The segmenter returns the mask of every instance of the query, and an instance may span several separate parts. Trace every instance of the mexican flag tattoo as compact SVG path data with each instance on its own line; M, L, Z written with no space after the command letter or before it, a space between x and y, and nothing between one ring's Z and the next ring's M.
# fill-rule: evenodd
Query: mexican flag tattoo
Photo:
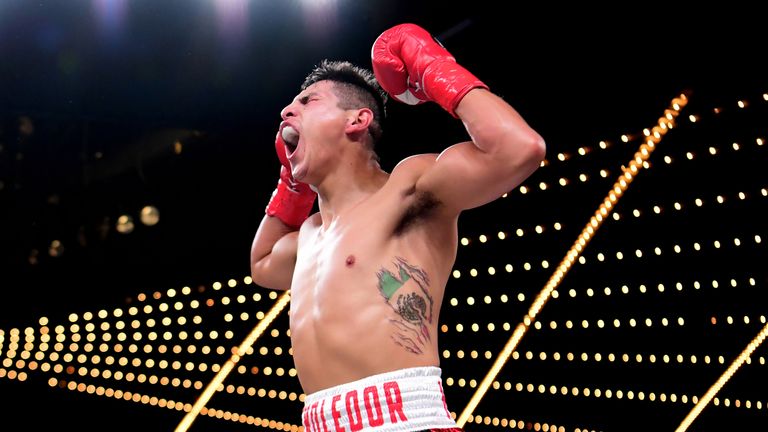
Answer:
M417 354L423 353L423 349L431 338L427 323L431 324L433 317L433 298L429 292L429 278L425 271L416 266L409 264L404 258L396 257L394 263L394 272L383 267L377 272L378 288L385 301L393 310L397 314L397 318L389 319L395 329L392 337L394 341L408 351Z

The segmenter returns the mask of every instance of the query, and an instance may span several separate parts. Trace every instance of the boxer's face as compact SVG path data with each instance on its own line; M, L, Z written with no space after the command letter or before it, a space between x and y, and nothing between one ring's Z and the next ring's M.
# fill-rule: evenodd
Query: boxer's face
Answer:
M334 166L334 157L339 151L338 146L345 135L345 126L347 118L347 112L339 107L339 100L333 89L334 84L330 81L320 81L308 87L297 95L291 103L282 110L283 128L288 127L293 129L291 133L282 135L286 141L288 159L291 165L293 175L296 180L316 185L319 180L327 174L328 169Z

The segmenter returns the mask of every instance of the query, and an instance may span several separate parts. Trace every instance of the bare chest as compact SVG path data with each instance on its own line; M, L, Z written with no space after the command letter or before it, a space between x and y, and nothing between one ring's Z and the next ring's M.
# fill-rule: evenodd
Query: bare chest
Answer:
M422 353L429 344L448 273L455 257L455 223L435 220L434 215L437 201L429 194L381 194L378 199L359 206L352 212L339 216L325 228L320 228L320 223L302 228L292 282L291 319L292 334L329 334L331 328L346 332L354 328L370 332L374 328L392 330L392 339L409 352Z
M302 243L297 258L292 285L294 296L314 296L322 292L324 297L335 295L340 291L345 291L348 286L369 283L374 279L376 267L381 261L386 245L378 233L359 224L332 230L325 233L314 233Z

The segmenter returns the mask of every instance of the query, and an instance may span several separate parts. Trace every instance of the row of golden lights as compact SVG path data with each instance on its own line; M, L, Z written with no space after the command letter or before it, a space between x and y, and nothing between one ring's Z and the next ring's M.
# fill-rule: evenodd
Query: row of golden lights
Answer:
M557 426L552 424L519 420L487 416L476 415L468 418L468 423L474 423L480 425L493 426L497 426L506 428L533 431L552 432L565 432L566 428L563 426ZM582 428L576 427L573 432L596 432L592 429Z
M145 293L138 294L135 299L130 298L129 301L135 300L139 302L146 302L152 300L160 300L164 297L173 298L180 295L185 296L193 295L193 291L189 286L185 286L179 289L170 288L164 292L156 291L149 296ZM225 288L225 284L219 281L216 281L211 284L211 288L215 291L219 291ZM226 281L226 286L230 288L235 288L239 286L238 279L231 278ZM266 294L271 301L277 299L278 293L273 290L269 290ZM254 284L250 276L243 277L243 284L248 285ZM253 301L260 301L263 295L259 293L252 293ZM235 299L239 303L243 303L247 300L244 295L240 295ZM224 305L228 305L231 301L228 297L224 297L219 301ZM206 290L206 286L198 286L197 293L204 293ZM99 312L100 317L109 312L103 311ZM75 318L77 315L73 315Z
M713 146L708 146L708 153L711 155L716 155L720 153L720 147L726 148L726 149L730 147L733 151L738 151L747 146L748 145L737 142L733 142L729 145ZM558 161L563 162L570 160L573 156L569 153L565 152L566 153L558 153L556 157ZM761 137L754 138L754 144L761 148L765 143L765 139ZM591 151L583 147L578 149L577 154L584 156ZM694 152L686 152L686 157L689 161L694 159ZM672 158L668 155L663 157L666 164L672 164ZM599 145L603 150L608 147L604 141L601 141ZM631 137L624 135L621 140L628 143ZM548 162L542 162L542 166L550 165ZM606 177L603 174L603 170L601 170L601 177Z
M511 230L510 233L503 231L499 231L495 236L500 240L505 240L511 236L511 232L513 231L517 237L522 237L527 234L526 230L519 228L515 230ZM538 224L531 230L537 234L543 234L547 229L545 225ZM636 219L645 216L645 212L635 207L631 213ZM756 198L743 192L739 192L734 195L741 201L745 201L748 198ZM663 206L653 205L650 212L657 215L661 214L664 210ZM728 200L723 195L716 195L713 202L722 205ZM493 236L490 235L480 234L477 239L481 243L487 243ZM704 199L698 198L691 200L696 207L703 207L705 203ZM468 246L472 243L472 239L468 237L462 237L459 242L463 246ZM622 221L622 215L618 212L612 212L611 215L614 221ZM678 211L683 211L683 205L678 201L672 204L672 208ZM557 231L563 230L563 226L560 222L556 222L551 226ZM760 194L764 197L768 197L768 188L760 188ZM706 201L708 203L713 201Z
M619 261L623 260L625 256L623 251L617 251L613 253L596 252L595 257L598 262L602 262L606 261L606 256L614 256ZM694 251L700 252L703 248L701 243L694 241L690 248ZM535 267L529 262L524 262L521 267L526 271L532 271ZM514 265L508 263L504 265L504 269L507 273L511 273L516 269ZM680 245L676 244L671 247L675 254L679 254L683 253L683 249ZM721 249L723 245L720 240L712 240L712 247L715 249ZM643 258L644 255L643 250L639 248L635 250L633 255L638 259ZM461 270L455 268L452 272L452 278L459 279L462 275ZM492 276L496 275L498 271L494 265L487 268L487 273ZM742 240L735 236L731 241L734 246L738 247L742 246ZM756 246L762 243L762 239L760 235L755 235L751 238ZM581 265L587 264L588 260L584 255L580 255L576 261ZM471 277L478 277L479 271L475 268L470 268L468 272ZM542 260L539 266L543 269L547 269L551 266L548 260ZM657 256L661 256L663 252L661 247L657 246L653 248L653 253Z
M641 135L631 134L622 134L618 139L625 144L636 139L646 139L652 137L659 139L664 132L665 125L669 126L669 121L673 120L679 113L672 109L665 109L663 117L658 118L657 125L650 129L648 128L643 129ZM607 140L600 140L596 147L588 146L583 146L578 148L575 153L581 156L585 156L598 149L605 150L612 146L614 142ZM686 119L693 124L698 123L702 118L702 114L689 114ZM743 99L736 101L735 105L741 110L745 109L750 106L750 102ZM556 159L561 162L571 159L572 155L569 153L558 153ZM714 107L712 112L719 115L724 111L721 107ZM549 159L545 159L540 166L547 166L551 163ZM765 101L768 101L768 93L764 93L761 98Z
M95 344L95 335L90 334L85 337L94 341L80 345L76 342L71 342L65 346L64 342L58 342L53 345L52 356L66 349L72 352L82 351L87 352L97 351L104 352L113 351L119 353L125 351L132 353L142 351L147 354L154 352L161 354L171 353L176 354L181 354L185 352L189 354L194 354L199 350L202 355L223 355L227 353L228 349L222 346L214 348L207 345L200 347L190 343L184 347L177 344L170 348L163 344L156 346L147 343L141 347L137 344L133 343L126 346L120 343L112 345L105 342ZM12 329L6 356L13 359L18 349L18 338L13 336L14 329ZM23 346L24 358L29 358L31 352L35 350L34 339L27 338L27 342ZM46 339L41 339L38 353L45 353L50 347ZM277 347L273 350L276 356L282 354L282 348ZM262 347L259 354L266 355L266 347ZM0 355L4 337L0 335ZM80 338L80 334L74 334L72 338ZM287 353L292 356L292 351L289 347ZM199 334L198 340L203 340L203 335ZM254 354L251 348L247 354Z
M195 299L190 300L186 306L184 301L177 301L172 304L162 302L156 308L149 304L140 307L132 306L125 308L116 308L110 311L103 309L95 313L89 311L82 313L72 313L67 317L70 322L75 323L81 320L86 322L97 319L106 320L111 316L115 318L120 318L124 316L136 316L140 314L152 314L158 312L181 311L188 307L192 309L198 309L203 305L210 307L220 304L226 306L235 303L244 304L249 301L260 302L264 296L259 292L255 292L248 295L240 294L233 299L225 295L217 299L209 298L202 302ZM165 293L159 292L153 293L152 298L158 300L164 296L168 298L176 297L177 289L168 289ZM166 317L161 320L161 325L170 326L173 322L172 318ZM42 317L37 322L44 327L48 325L49 321L47 317ZM276 291L270 291L265 294L269 299L275 300L277 296ZM137 299L142 302L147 301L147 294L138 294ZM186 325L186 318L178 317L176 321L180 325ZM238 282L234 279L230 279L227 284L231 287L236 287ZM253 315L260 320L264 317L264 312L258 311ZM117 320L116 328L121 329L125 327L125 322ZM189 287L185 287L180 290L183 295L191 294ZM151 328L158 323L154 320L149 320L145 325ZM214 290L221 290L222 284L216 281L213 285ZM201 316L192 317L194 324L200 324ZM251 284L252 280L249 276L244 279L244 284ZM228 321L235 319L231 313L224 317ZM243 315L239 316L243 320L250 319L248 314ZM141 325L139 321L133 320L131 326ZM62 332L63 327L57 326L55 330L58 333ZM71 332L78 332L78 326L71 327ZM92 324L86 324L86 328L93 328ZM110 325L103 323L99 325L105 330L104 326Z
M97 352L106 353L111 352L120 353L126 351L132 354L140 353L151 354L156 351L159 355L171 352L175 354L194 354L199 350L195 344L189 344L184 347L176 345L169 350L166 345L153 346L147 343L141 347L135 343L127 345L102 343L98 344L88 343L81 345L73 342L66 345L62 343L53 344L53 350L48 355L50 360L57 361L61 358L68 362L73 361L73 357L79 350L84 351L76 357L78 362L83 363L88 361L87 353ZM47 342L43 340L38 348L29 340L22 346L23 350L19 352L19 338L11 334L7 348L4 353L1 351L5 338L0 334L0 354L5 354L5 361L12 360L18 357L22 360L34 359L41 361L45 359L46 353L50 347ZM231 351L223 345L215 348L205 345L199 348L200 355L209 355L222 356ZM94 354L90 360L95 363L104 362L109 365L117 363L124 366L128 360L125 356L116 360L111 355L103 359L99 356ZM276 357L285 353L289 356L293 356L292 347L283 350L282 346L272 347L271 351ZM269 347L263 346L257 351L263 356L269 355L270 351ZM162 360L158 363L161 368L168 368L168 361ZM255 350L251 347L244 353L248 355L254 354ZM173 368L178 370L179 361L173 361ZM205 372L205 366L201 365L200 370ZM154 363L154 360L145 360L149 363ZM58 354L65 350L69 350L64 354ZM133 363L140 360L133 359ZM188 361L188 365L194 364Z
M566 360L570 362L578 361L599 363L605 361L610 363L619 362L640 364L644 362L653 364L658 363L668 364L672 363L685 364L715 364L724 365L726 360L722 354L717 356L688 354L644 354L638 353L634 354L624 353L619 355L612 353L605 354L601 353L574 353L570 352L563 354L556 352L551 353L526 351L523 355L518 351L513 351L511 356L512 360L535 360L546 361L550 359L557 361ZM475 349L470 351L456 350L455 357L459 359L477 359L481 357L481 353ZM766 366L766 358L761 356L754 359L755 363L762 366ZM482 355L485 359L492 359L495 354L487 349ZM442 357L446 359L451 358L451 351L445 349L442 353ZM751 365L753 361L751 357L744 362ZM474 380L470 380L470 386L475 387ZM460 381L459 386L465 386Z
M156 312L155 307L149 304L139 307L133 306L126 308L115 308L111 312L104 309L97 312L72 313L67 318L72 324L81 320L86 322L97 319L104 320L110 317L119 318L126 316L136 316L140 313L147 314L152 314ZM249 301L257 302L261 301L263 297L261 293L255 292L247 296L241 294L232 299L226 296L216 299L208 299L204 302L205 306L211 307L217 302L226 306L234 302L243 304ZM159 304L156 308L158 312L168 312L172 310L183 311L186 303L177 300L173 305L166 303ZM47 333L49 321L48 317L40 317L38 323ZM193 299L186 306L192 309L198 309L201 305L201 301ZM165 317L159 322L166 327L174 323L170 317ZM176 296L176 289L170 289L165 292L165 297L172 298ZM187 325L186 318L178 317L176 321L179 325ZM117 321L114 328L121 329L126 325L124 321ZM154 327L158 322L151 318L144 325ZM270 291L265 295L274 300L277 296L276 291ZM194 316L191 320L196 324L200 325L202 317ZM134 328L141 326L141 321L133 320L130 325ZM74 333L79 332L79 326L75 324L70 327L70 331ZM92 331L95 327L93 323L88 323L84 325L88 331ZM57 334L65 331L63 326L59 325L54 330ZM108 323L104 322L99 325L102 330L106 330L110 327ZM235 287L238 282L234 279L230 279L228 283L230 287ZM155 292L152 298L159 299L164 295L160 292ZM264 313L259 311L254 315L259 320L263 318ZM216 281L213 285L215 290L221 289L221 283ZM181 290L186 296L191 292L187 286ZM245 277L244 284L252 284L251 277ZM138 297L140 301L146 301L146 295L141 293ZM229 314L227 320L233 320L233 316ZM241 317L241 319L248 319L248 317Z
M27 369L31 371L39 370L58 374L64 373L70 376L79 376L85 378L111 380L121 382L189 389L200 390L204 387L205 382L191 379L167 376L160 376L152 374L104 370L97 368L76 367L57 364L42 363L38 364L31 364ZM235 395L245 395L253 397L276 399L303 402L305 397L304 393L229 384L221 387L220 391ZM22 381L28 380L28 375L24 368L10 368L2 367L0 371L0 378L7 378ZM66 380L61 380L52 377L48 380L51 387L63 387Z
M663 327L668 327L676 323L679 327L685 326L685 320L682 316L676 319L660 318L649 318L644 319L624 318L625 324L632 328L644 326L650 328L654 326L654 321ZM496 331L496 324L490 322L483 325L476 323L469 324L467 328L474 332L478 332L484 328L489 332ZM532 323L532 327L537 330L541 330L547 327L552 330L557 330L559 326L556 321L549 321L548 325L543 324L538 320ZM594 326L600 329L612 327L601 318L594 321ZM579 328L579 324L571 320L565 320L563 326L564 329L569 329ZM758 318L754 318L754 324L761 323L766 324L766 316L761 314ZM584 319L580 323L580 327L584 329L591 328L590 320ZM620 328L622 325L622 320L618 318L612 320L612 324L614 328ZM464 324L458 322L455 326L455 332L460 333L465 330ZM500 327L505 331L512 331L512 326L509 322L504 322ZM728 325L734 325L735 320L729 315L725 320ZM743 318L743 323L748 326L752 320L746 314ZM441 327L441 331L446 334L450 329L445 323ZM709 322L713 325L717 325L717 317L711 317Z
M509 382L501 383L495 380L492 386L493 390L500 390L533 393L556 396L555 395L579 397L588 397L624 400L622 399L668 403L696 404L699 400L699 396L673 393L634 391L630 390L615 390L585 387L567 386L525 384L519 382L513 385ZM761 410L768 409L768 402L726 398L715 398L713 401L715 405L721 405L728 407ZM475 380L463 381L473 387L477 385ZM446 379L446 385L451 386L454 384L449 384Z
M520 194L524 195L535 190L533 187L523 184L516 189ZM706 152L711 156L715 156L725 151L716 146L710 146ZM563 187L576 182L562 176L556 183ZM538 189L542 191L548 190L554 183L548 183L542 180L538 185ZM585 183L590 180L591 176L585 173L582 173L577 176L580 183ZM734 151L738 151L747 145L734 142L729 146ZM599 178L606 178L610 175L610 171L606 169L599 169ZM695 152L687 151L685 157L688 161L692 161L697 157ZM764 138L759 137L754 139L757 147L762 147L766 142ZM671 165L675 161L670 155L664 155L663 160L667 165ZM564 153L560 153L557 158L562 161L567 160L570 156ZM650 168L651 164L644 160L641 167L646 168ZM504 193L501 198L507 198L509 193Z
M144 368L148 369L157 368L161 369L184 370L188 372L198 371L203 372L210 370L217 373L220 367L218 363L209 364L204 362L196 363L192 361L179 361L157 360L149 358L104 356L94 355L88 356L82 353L76 357L72 352L60 356L56 352L48 356L51 362L63 361L73 367L72 363L76 362L82 365L88 363L110 366L114 365L122 367ZM52 366L45 361L45 355L39 352L35 353L34 358L27 352L22 352L18 359L14 360L16 356L14 351L9 350L7 357L3 359L1 364L4 368L21 370L27 368L35 371L39 366L45 372L50 371ZM271 375L296 377L296 369L292 367L287 368L266 366L262 369L256 366L248 367L241 365L237 370L239 374L257 375L261 373L267 376ZM107 372L110 376L119 373L122 377L122 372ZM276 356L283 349L278 347L275 351Z
M516 360L522 358L531 360L535 357L543 361L550 357L556 361L563 359L570 361L578 360L599 362L605 359L609 362L619 361L628 362L634 361L638 363L645 361L652 363L660 362L667 363L676 361L680 363L689 362L694 365L700 361L706 364L715 363L724 364L725 359L722 355L714 359L708 355L703 356L678 354L674 355L637 354L633 355L625 353L618 356L612 352L606 355L599 353L588 354L584 352L579 355L570 352L562 355L558 352L551 353L541 352L536 355L528 350L523 356L517 351L513 351L511 358ZM62 356L51 355L50 360L54 362L60 360L67 363L72 363L76 361L81 364L86 363L112 365L152 368L180 370L205 372L209 369L217 373L219 365L214 364L174 361L159 360L121 357L106 356L103 360L98 354L90 357L82 354L76 357L71 352ZM2 364L4 368L26 369L35 370L39 367L46 372L50 371L52 366L46 362L40 363L46 358L38 352L35 356L36 361L27 361L29 356L23 356L14 362L14 354L9 351L9 356L3 360ZM256 375L260 372L266 376L270 375L296 377L296 370L292 367L286 369L282 367L275 367L267 366L260 369L256 366L248 367L241 365L236 370L241 375L249 374ZM481 355L479 351L473 350L466 352L460 349L453 354L447 349L442 351L442 357L447 359L453 356L459 359L467 358L478 359ZM99 371L97 375L114 376L117 380L122 379L124 374L119 371ZM87 368L81 366L78 370L81 375L93 374L96 369L89 372ZM493 352L486 350L482 355L485 359L492 359ZM756 361L761 365L765 365L767 360L763 357L758 357ZM133 381L133 373L127 373L127 381ZM63 370L59 364L58 368L54 366L54 371L59 372ZM267 348L262 346L262 354L266 354ZM275 353L282 352L284 351L277 346ZM505 329L509 330L509 324L505 322ZM764 315L760 321L766 322ZM746 362L751 365L751 358ZM446 325L442 331L447 331ZM745 316L745 322L749 321Z
M679 327L685 326L685 318L679 317L675 320L671 320L665 317L661 318L649 318L643 319L625 318L625 324L632 328L641 327L643 322L648 329L654 326L654 320L663 327L667 327L676 322ZM491 321L482 325L474 323L468 326L473 332L478 332L484 328L489 332L496 331L496 324ZM753 319L745 314L742 319L744 325L756 324L759 323L766 324L766 315L761 315ZM538 320L532 323L533 329L540 330L547 327L552 330L558 329L558 325L556 321L549 321L548 325L543 324ZM571 320L565 320L563 327L568 329L579 328L578 324ZM602 329L611 327L602 319L597 319L594 323L597 328ZM733 325L739 321L728 315L723 319L727 325ZM512 325L508 322L504 322L500 326L503 331L512 331ZM622 325L622 320L618 318L612 320L613 328L620 328ZM455 330L458 334L465 330L463 323L456 323ZM585 319L581 321L581 328L589 329L591 325L589 320ZM718 324L717 317L712 316L709 323L714 326ZM450 329L445 323L441 327L441 331L446 334Z
M511 233L513 231L517 237L522 237L527 234L526 230L520 228L510 231L510 233L501 230L495 235L500 240L504 240L511 237ZM756 197L743 192L739 192L733 195L741 201L754 198ZM547 230L545 225L538 224L531 230L537 234L542 234ZM658 215L664 211L664 207L658 205L654 205L649 212ZM478 236L478 241L484 244L495 236L489 235L482 234ZM721 205L728 201L723 195L716 195L713 200L715 202ZM472 239L466 237L462 237L459 242L463 247L472 244ZM705 201L701 198L696 198L691 201L697 207L704 207ZM636 208L631 213L635 218L639 218L646 213ZM614 211L611 215L614 221L619 221L623 219L621 213ZM684 207L679 201L673 203L672 206L676 211L682 211ZM563 226L560 222L556 222L551 226L557 231L562 230ZM768 189L762 187L759 194L764 197L768 197ZM708 203L713 201L707 201Z
M653 290L644 284L640 284L637 288L638 293L645 294ZM480 303L472 296L468 296L464 298L467 305L472 306ZM697 280L692 282L690 286L697 291L708 284L702 284ZM585 293L588 297L592 297L601 291L590 288L586 288ZM655 288L659 293L663 293L667 291L667 287L662 283L658 283ZM450 305L456 307L461 303L457 297L452 297L449 301ZM607 296L613 293L615 290L607 286L602 289L602 293ZM506 303L509 301L509 297L506 293L499 295L499 302ZM622 285L619 290L624 294L629 294L631 290L628 285ZM493 298L489 295L483 296L483 303L488 304L493 304ZM685 288L682 282L675 282L675 289L680 292ZM711 281L710 286L715 289L719 288L721 285L717 279ZM750 286L756 286L756 282L755 278L751 277L747 279L746 284ZM739 286L738 279L730 278L730 286L734 288ZM519 302L524 302L526 298L525 293L518 293L516 297ZM568 290L568 295L574 299L577 295L577 291L572 288ZM559 299L559 291L554 291L552 296Z
M693 289L698 290L707 285L696 280L690 285ZM638 292L645 294L652 290L644 284L638 285ZM592 297L601 291L590 288L586 288L585 293L588 297ZM667 287L662 283L657 283L656 288L659 293L664 293ZM469 296L464 299L470 307L476 303L473 296ZM713 279L710 284L712 288L716 289L721 286L719 280ZM609 287L604 287L602 291L607 297L615 291ZM684 288L683 282L675 282L675 289L681 292ZM624 294L630 294L630 288L626 285L622 285L620 291ZM459 305L459 299L454 297L448 302L454 307ZM577 295L577 291L572 288L568 290L568 295L574 299ZM503 303L508 303L509 297L505 294L501 294L499 300ZM517 293L517 300L522 303L526 298L524 293ZM484 304L491 304L493 300L491 296L487 295L484 298ZM730 278L730 286L734 288L738 286L738 280ZM756 286L756 280L751 277L747 280L747 284L751 286ZM559 291L554 291L552 296L559 299ZM728 286L724 282L723 286Z

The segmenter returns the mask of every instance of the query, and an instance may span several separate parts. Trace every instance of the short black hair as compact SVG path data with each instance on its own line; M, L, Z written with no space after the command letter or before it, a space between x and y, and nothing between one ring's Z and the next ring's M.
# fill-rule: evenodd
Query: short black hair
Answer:
M374 118L369 128L372 139L372 148L380 140L383 133L383 124L386 114L385 105L388 97L370 70L355 65L347 61L335 61L324 59L313 69L305 79L301 87L302 91L316 82L327 80L334 82L335 86L335 91L340 101L340 108L345 109L355 109L363 107L369 108L374 113Z

